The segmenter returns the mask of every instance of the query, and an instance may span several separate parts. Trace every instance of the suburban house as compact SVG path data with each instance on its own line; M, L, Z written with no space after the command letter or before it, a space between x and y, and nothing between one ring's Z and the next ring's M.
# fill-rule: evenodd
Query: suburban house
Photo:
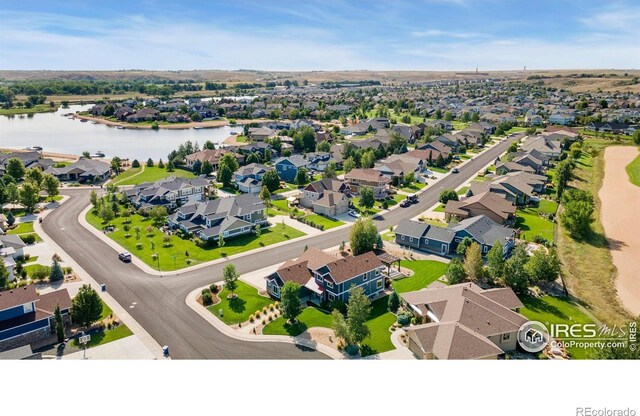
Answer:
M234 155L239 164L244 164L244 156L240 154L235 153L225 149L217 148L219 149L205 149L198 152L193 153L185 157L185 163L188 168L191 169L193 168L193 164L197 161L203 163L207 160L212 165L214 170L218 169L220 160L224 154L230 153Z
M313 208L314 212L319 214L334 217L348 212L350 188L347 184L337 179L326 178L309 184L303 189L303 194L299 204L307 208Z
M298 155L287 157L282 157L276 160L274 164L279 177L283 180L287 182L294 183L297 173L300 168L307 168L308 170L310 164L308 160Z
M396 124L391 129L393 133L397 134L404 139L409 143L413 143L420 138L422 133L422 129L417 126L406 125L402 125Z
M111 165L108 163L91 159L79 159L79 160L65 167L49 167L45 172L53 175L62 181L77 181L81 183L90 182L99 182L108 179L111 173Z
M365 122L362 122L354 124L345 127L341 127L340 133L346 135L352 135L359 136L367 134L369 131L369 124Z
M498 176L489 181L479 182L471 182L469 191L467 192L467 196L471 196L484 193L488 191L499 195L509 201L517 205L522 205L539 201L539 195L545 193L545 187L548 181L547 176L534 174L527 172L511 172L504 175Z
M534 150L551 159L558 160L562 152L562 142L559 140L553 140L541 135L536 136L530 136L522 143L520 147L523 152L530 152Z
M193 234L206 241L217 241L220 234L226 239L248 234L258 225L263 226L268 226L266 211L263 203L258 196L250 194L215 199L204 202L191 201L180 207L168 218L168 223L171 228L181 230L186 233Z
M275 135L277 132L267 127L260 127L258 128L250 128L248 134L249 137L253 140L260 142L264 141L269 138Z
M401 184L404 178L412 173L416 174L415 179L419 179L419 174L426 169L427 162L419 157L411 156L407 153L402 155L396 154L392 155L376 164L375 169L391 180L392 184L396 185Z
M573 114L565 112L555 112L549 116L549 123L554 124L564 125L568 125L574 123L575 119L575 117Z
M361 287L367 296L372 298L384 291L384 265L372 251L357 256L335 257L315 248L308 248L299 258L285 262L278 270L266 277L267 283L267 292L276 299L280 299L281 289L287 281L297 282L301 287L300 297L303 302L310 302L320 306L323 302L330 302L337 300L344 302L348 301L350 288L354 286Z
M512 162L508 161L502 162L502 161L495 164L495 173L498 175L502 175L506 174L510 172L523 172L536 173L536 169L528 165L524 165L516 162Z
M629 125L625 123L601 122L590 122L585 128L590 131L611 133L618 134L625 134L627 129L629 128Z
M460 145L455 135L451 134L444 134L435 138L434 142L438 142L443 144L450 148L452 152L457 152L457 150Z
M205 179L200 177L189 179L171 176L151 183L144 183L122 192L136 208L151 208L155 206L163 206L170 210L189 201L202 201L206 199L208 192L209 182Z
M6 268L9 274L8 279L11 282L15 280L15 276L14 271L17 259L24 256L24 248L26 245L22 239L17 234L8 234L6 235L0 235L0 257L4 262Z
M345 179L349 185L352 193L359 194L361 187L368 187L372 188L376 199L384 199L387 195L386 189L391 180L385 176L379 171L375 169L352 169L351 171L345 174Z
M159 115L158 111L152 108L142 108L133 114L126 116L126 122L140 122L157 120Z
M501 242L503 246L503 253L506 257L515 243L515 230L501 225L484 215L464 219L458 223L452 223L445 227L441 227L422 222L405 219L398 224L395 231L395 242L401 246L442 255L452 254L464 237L468 237L481 246L482 253L486 254L496 242Z
M323 172L332 161L331 153L327 152L312 152L306 154L306 158L309 163L308 167L314 170Z
M533 168L535 173L541 173L549 164L550 157L544 155L536 150L532 150L528 152L516 152L510 154L511 160L516 163Z
M517 312L523 305L511 288L483 289L473 283L463 283L450 286L404 293L400 295L402 304L411 311L421 324L410 328L407 332L408 338L408 347L419 359L496 359L517 348L517 331L529 320Z
M20 152L0 153L0 177L6 173L6 168L7 162L11 159L16 158L20 160L26 169L29 169L35 167L44 170L56 164L56 162L51 159L43 158L40 152L32 151L27 152Z
M269 168L264 165L257 163L253 163L239 168L233 175L234 180L241 192L255 194L260 192L262 187L262 178Z
M55 321L54 312L57 305L59 305L64 324L68 326L71 322L70 315L71 300L66 289L59 290L42 295L38 295L34 284L0 292L0 351L10 350L18 347L45 340L55 334Z
M494 193L490 192L486 192L474 196L468 197L460 201L450 200L447 203L444 210L446 220L449 221L453 219L460 221L474 216L484 215L499 224L505 225L513 225L515 221L516 206Z
M437 140L432 142L431 142L418 146L417 150L423 150L431 153L431 157L432 162L437 159L438 155L442 155L445 160L454 152L452 147L443 142ZM420 153L428 156L430 153ZM416 150L412 151L416 153Z

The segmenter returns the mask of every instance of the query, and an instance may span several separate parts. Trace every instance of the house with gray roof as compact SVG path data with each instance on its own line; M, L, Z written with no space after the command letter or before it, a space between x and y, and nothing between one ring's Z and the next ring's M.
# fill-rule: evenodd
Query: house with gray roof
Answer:
M255 194L259 193L262 188L262 178L267 171L270 170L267 166L257 163L251 163L251 164L241 167L233 174L233 178L238 187L241 192Z
M77 181L81 183L101 182L109 178L111 171L111 165L108 163L92 159L79 159L79 160L67 166L61 167L50 166L45 172L53 175L62 181Z
M268 226L266 211L263 203L258 196L251 194L245 194L231 197L220 198L203 202L191 201L180 207L168 218L168 223L171 229L179 229L186 233L196 235L204 241L217 241L220 235L225 239L233 238L251 233L257 225Z
M170 210L191 201L201 201L205 200L208 194L209 183L206 179L199 177L190 179L172 176L154 182L144 183L127 190L123 191L123 195L137 208L151 208L155 206L163 206Z
M489 191L497 194L509 201L517 205L523 205L532 202L536 202L540 200L539 195L545 192L545 187L549 180L546 176L534 174L529 172L510 172L504 175L498 176L491 180L482 182L471 182L467 195L471 196L483 193Z

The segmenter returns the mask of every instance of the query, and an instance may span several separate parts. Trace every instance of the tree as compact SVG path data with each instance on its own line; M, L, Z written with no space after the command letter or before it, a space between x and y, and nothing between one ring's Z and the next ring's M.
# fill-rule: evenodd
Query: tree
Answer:
M278 190L280 186L280 179L276 170L270 168L263 176L262 181L263 185L267 188L270 193L272 193Z
M59 195L59 189L60 183L58 179L52 175L46 173L43 178L42 184L49 197L52 202L56 196Z
M360 198L358 203L360 207L364 207L367 211L373 207L375 203L375 199L373 189L370 187L363 186L360 190Z
M354 157L349 157L344 161L343 166L346 173L350 172L352 170L356 167L356 164L353 158Z
M234 265L232 264L226 264L223 269L223 275L225 288L230 292L230 297L232 298L236 297L234 292L238 286L237 279L238 281L238 274Z
M474 122L478 122L480 121L480 117L478 113L477 112L473 112L471 116L471 121Z
M373 168L376 158L373 149L369 149L363 153L361 160L361 164L362 168Z
M232 173L239 169L239 167L240 167L235 155L232 153L226 153L221 157L220 161L220 165L227 165Z
M458 201L459 199L457 194L455 190L451 189L445 189L440 193L439 200L441 203L446 205L446 203L450 200Z
M149 167L154 167L154 162L150 157L147 161L146 166Z
M27 170L26 171L25 175L25 179L31 181L39 187L43 186L42 185L43 178L43 174L41 170L37 168L34 167Z
M514 153L518 151L518 143L516 142L512 142L514 143L511 143L508 149L508 153Z
M21 160L17 158L10 158L6 163L6 173L17 181L24 177L26 172L25 168Z
M398 295L396 291L394 290L390 295L388 301L388 307L391 312L396 312L399 307L400 304L400 300Z
M59 342L63 342L65 338L65 330L59 304L57 304L54 313L56 325L56 333L58 341Z
M103 306L100 298L97 292L88 284L84 284L73 299L71 307L71 314L73 322L82 327L90 326L94 322L99 320L102 314Z
M294 136L294 141L297 135L301 140L302 150L305 152L312 152L316 150L316 136L315 132L313 128L309 126L305 126L300 129Z
M140 166L140 162L136 159L135 158L132 162L131 167L134 168L139 168Z
M224 237L222 232L218 236L218 238L217 243L218 247L224 247L225 243Z
M233 174L233 173L227 164L221 164L217 174L217 180L222 183L224 187L230 187Z
M450 111L446 111L444 114L444 120L447 121L452 121L454 117L452 112Z
M82 154L82 158L85 159L91 159L91 157L90 152L87 151L83 151Z
M635 131L633 135L633 141L636 145L640 145L640 129L639 129Z
M196 175L201 173L202 166L202 162L199 160L195 160L193 164L192 165L192 170ZM168 162L171 163L171 161Z
M474 242L470 237L464 237L460 242L456 250L457 254L464 256L465 255L467 250Z
M466 251L465 255L464 264L464 269L466 274L470 280L476 282L482 279L483 275L483 264L481 250L481 246L475 242L470 245Z
M557 278L561 271L561 264L556 252L554 249L550 249L548 253L542 249L540 249L535 251L526 264L526 270L532 283L543 282L552 282Z
M571 160L563 160L556 165L557 197L561 198L565 188L570 179L571 179L573 166Z
M576 160L580 158L582 151L580 142L576 142L570 145L569 151L571 159Z
M370 330L367 325L366 322L369 317L371 310L369 298L365 295L364 290L360 287L352 287L350 290L350 296L347 305L347 318L346 322L349 335L350 344L354 345L358 345L366 339L370 334Z
M335 178L336 176L336 166L334 162L330 162L325 169L323 173L323 178Z
M50 282L54 282L63 280L64 278L64 272L58 261L54 257L52 265L50 269L50 273L49 278Z
M317 144L317 151L320 152L330 152L331 150L331 144L330 142L325 140Z
M213 166L209 161L205 161L204 163L203 161L200 171L200 173L206 176L210 175L214 170Z
M526 293L529 283L529 276L525 267L528 260L528 256L523 244L518 244L514 249L512 255L505 261L503 279L505 284L513 289L517 293L522 294Z
M365 218L361 217L356 220L351 229L350 236L350 245L354 255L362 254L373 250L377 240L378 232L373 222L370 218Z
M302 311L300 297L299 298L300 286L297 282L287 281L284 285L281 291L281 308L283 317L290 323L295 323L298 317Z
M167 164L167 166L166 170L169 172L174 172L175 170L175 165L173 161L174 160L169 160Z
M0 257L0 288L4 288L6 285L7 281L9 277L9 272L6 267L3 257Z
M111 221L115 218L115 213L112 206L108 203L104 202L100 204L98 215L103 221L103 222L108 224Z
M15 222L15 218L12 212L10 211L9 210L6 216L8 226L13 226L13 225Z
M445 274L450 285L457 284L463 282L466 276L464 267L462 263L459 258L455 257L450 261L447 270Z
M160 227L165 221L166 218L168 214L166 207L162 206L156 206L149 210L149 218L151 218L153 222L156 227Z
M267 209L271 204L271 194L268 189L266 185L263 185L260 193L259 196L263 203Z
M350 344L349 340L350 338L349 334L349 330L345 319L341 312L337 309L332 310L332 328L336 337L344 340L348 344Z
M308 172L306 168L299 168L296 174L295 179L296 184L300 186L304 185L309 182L308 181Z
M30 181L26 181L20 189L19 194L19 198L20 202L25 208L27 212L32 212L39 200L39 187L34 183Z
M12 182L6 185L5 190L5 197L7 201L13 204L13 203L17 203L19 199L19 190L16 184Z
M98 207L99 200L97 194L93 189L90 193L90 201L93 207L96 208Z
M590 225L594 220L593 215L595 207L593 197L589 192L578 189L571 189L566 192L562 199L563 209L560 215L560 220L572 237L579 239L585 238L590 231Z
M116 156L114 156L111 161L111 166L112 170L116 175L120 173L122 171L121 166L122 161L120 157Z
M487 267L488 275L493 282L498 281L503 277L504 264L503 249L503 245L500 241L496 241L491 249L487 252Z

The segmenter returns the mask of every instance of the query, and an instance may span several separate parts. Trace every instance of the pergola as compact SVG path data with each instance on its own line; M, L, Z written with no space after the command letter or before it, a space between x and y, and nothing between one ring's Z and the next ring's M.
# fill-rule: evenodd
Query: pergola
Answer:
M388 272L389 275L391 267L397 261L398 271L400 271L400 264L401 258L395 256L385 252L377 256L380 261L387 266Z

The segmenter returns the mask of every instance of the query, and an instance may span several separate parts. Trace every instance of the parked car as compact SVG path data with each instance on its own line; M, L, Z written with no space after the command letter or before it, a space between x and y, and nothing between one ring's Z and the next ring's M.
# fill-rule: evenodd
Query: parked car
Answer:
M163 354L164 356L168 356L170 355L169 346L166 345L162 347Z
M124 262L126 263L131 262L132 258L131 254L127 252L122 252L120 253L119 254L119 259Z
M357 211L353 210L349 210L348 213L348 215L354 218L359 218L360 216L360 215Z
M418 196L416 195L408 195L406 199L409 203L414 204L418 203Z
M453 168L451 171L451 173L457 174L458 172L459 174L459 169L457 168Z
M400 202L399 206L403 208L409 207L411 204L411 202L407 199L405 199Z

